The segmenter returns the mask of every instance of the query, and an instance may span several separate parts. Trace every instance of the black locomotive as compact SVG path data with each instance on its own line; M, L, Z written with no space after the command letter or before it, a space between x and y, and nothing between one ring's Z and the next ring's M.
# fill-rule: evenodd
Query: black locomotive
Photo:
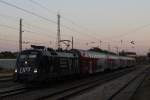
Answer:
M44 81L48 79L51 79L61 77L68 75L76 74L79 73L79 57L77 53L66 52L62 51L55 51L52 49L46 49L45 47L41 46L33 46L32 44L32 48L34 49L25 50L20 53L17 58L16 64L15 75L15 80L22 81Z

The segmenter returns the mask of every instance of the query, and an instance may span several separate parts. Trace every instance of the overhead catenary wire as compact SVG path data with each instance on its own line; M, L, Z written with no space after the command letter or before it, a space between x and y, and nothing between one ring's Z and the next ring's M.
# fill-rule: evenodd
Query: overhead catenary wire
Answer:
M134 34L138 31L150 26L150 24L147 24L140 26L130 30L128 32L120 34L121 35L117 35L109 38L109 39L113 40L111 39L121 38L129 35L134 33Z
M5 41L6 44L12 44L19 45L17 43L19 42L17 40L9 39L4 38L0 37L0 41L3 40L1 41ZM45 44L47 42L40 42L28 41L24 41L21 43L26 44ZM27 42L29 43L26 43Z
M27 29L23 29L24 32L28 32L36 35L40 35L47 37L47 36L52 37L54 37L54 38L56 37L48 34L46 34L42 35L41 33L33 31L31 31ZM16 31L18 31L18 28L14 27L8 25L0 24L0 27L3 27L15 30ZM45 35L46 35L46 36L45 36Z
M43 29L42 30L41 32L43 33L44 30L46 34L48 31L49 33L53 33L56 34L54 33L56 32L52 31L49 32L49 30L45 28L34 25L29 24L28 22L24 22L25 26L24 24L24 27L29 28L34 27L35 28L39 30ZM64 34L62 33L63 36L72 37L72 35ZM31 26L32 27L30 27L30 26ZM38 33L39 33L39 32L38 31Z
M34 42L31 42L31 39L27 39L25 38L27 36L24 37L25 39L23 40L23 44L27 44L24 42L28 42L32 44L43 44L48 43L48 41L42 42L36 42L38 41ZM0 27L3 27L15 30L16 31L18 31L18 28L17 28L7 25L0 24ZM1 38L0 38L0 40L2 40L6 42L11 42L15 44L19 43L17 42L19 41L7 39ZM38 36L37 32L26 30L24 31L30 33L31 33L37 36ZM7 36L11 36L9 35L7 35ZM47 35L46 37L48 37ZM41 34L40 33L40 35L41 35ZM43 36L43 35L42 34L42 36ZM51 37L52 37L52 36L51 35ZM41 38L41 37L40 36L40 38ZM5 36L6 36L6 35L5 35Z
M18 44L18 41L10 39L8 39L0 37L1 44L0 47L4 47L2 46L5 45L9 45L18 46L17 42ZM3 44L3 42L4 42L4 43ZM5 46L5 48L6 48L6 47ZM1 49L2 49L3 48L1 48Z
M37 36L42 34L39 33L39 32L32 31L25 28L26 29L23 29L24 32L31 33ZM18 31L18 28L14 27L8 25L0 24L0 27L3 27L15 30L16 31ZM57 37L47 34L45 34L41 36L43 36L49 38L47 37L52 37L56 38ZM81 40L88 41L88 39L84 39L75 37L74 38L79 40L80 39ZM64 34L63 37L64 35L67 36L71 37L71 35L68 35Z
M12 16L4 14L3 14L1 12L0 17L7 18L7 20L12 19L12 21L17 21L19 18L20 17Z
M2 0L0 2L12 7L13 7L22 11L30 14L40 18L51 22L52 23L57 23L54 21L50 20L47 18L39 15L35 13L22 8L15 5ZM70 30L71 31L79 33L79 31L69 27L65 25L61 25L64 27ZM25 30L28 32L35 33L30 31L29 31Z
M0 36L0 40L4 40L8 42L9 41L13 43L14 42L19 42L15 40L2 38Z
M42 31L47 30L35 25L28 24L30 23L25 21L23 27L24 27L24 32L31 33L35 35L38 36L39 35L49 38L48 37L52 37L55 38L56 37L49 34L45 34L46 33L46 31L45 32ZM16 31L18 31L18 28L7 25L4 25L4 24L0 24L0 27L5 27L6 28L12 29ZM30 28L32 27L36 29L40 29L41 30L42 29L41 33L39 33L39 31L37 32L36 31L32 31L28 29L30 27ZM2 14L0 16L4 17L5 16L8 17L10 20L12 17L11 16L6 16L6 15L3 16ZM69 37L73 35L66 35L65 33L64 36L68 36ZM54 33L54 32L51 32L51 33ZM49 30L47 29L48 32ZM12 19L14 21L14 19ZM30 27L30 26L32 26ZM41 33L43 33L41 34ZM45 36L45 35L47 35ZM18 26L17 26L18 27ZM43 35L44 34L44 35ZM51 39L52 39L52 38Z
M0 27L3 27L15 30L18 30L18 28L14 27L8 25L0 24Z
M52 11L46 7L37 2L38 1L32 0L28 0L31 2L37 5L38 6L39 6L44 9L45 9L51 13L54 14L56 14L56 12Z
M118 36L114 37L115 39L121 37L127 36L127 35L131 34L132 31L133 33L136 32L137 32L137 31L149 26L149 23L148 25L144 25L134 30L130 31L126 33L124 33ZM10 6L10 4L13 8L14 7L23 11L31 14L35 16L39 14L37 14L31 11L29 11L20 7L16 6L12 6L12 4L9 3L4 1L5 0L0 0L0 2L4 2L2 3L6 2L4 3ZM74 32L79 33L80 32L81 34L81 32L73 28L66 26L68 25L63 25L61 26L65 27L70 30ZM48 19L47 21L50 19L47 18L42 16L42 20L44 17L44 20ZM53 22L51 23L55 22L53 23L56 24L56 22L52 20ZM40 18L41 18L40 14L39 16L36 16ZM36 0L32 0L30 1L34 1ZM97 39L99 38L94 38ZM20 9L20 8L21 8L22 9ZM45 18L46 18L47 19L45 19ZM71 21L70 20L70 22L71 22ZM84 32L83 31L83 33L84 33Z
M46 30L46 29L43 29L43 28L34 25L32 25L26 22L25 21L23 27L27 29L24 29L24 31L29 32L29 33L37 34L38 33L39 35L41 35L41 33L43 34L43 33L46 33L46 31L45 32L41 31L41 33L38 32L35 32L35 31L31 31L28 29L27 28L29 28L28 26L35 27L36 29L40 29L40 30L42 29L42 30ZM0 24L0 27L5 27L6 28L12 29L18 31L18 28L15 27L13 27L9 25ZM55 37L49 34L46 34L46 36ZM54 33L54 32L51 32L51 33ZM0 16L2 16L0 15ZM47 30L47 31L49 31ZM42 35L42 36L44 36ZM17 26L18 27L18 26Z
M0 2L7 5L15 8L27 13L42 19L50 22L56 24L56 22L52 20L50 20L47 18L39 15L35 13L22 8L15 5L2 0ZM73 32L80 33L79 31L69 27L65 25L60 25L62 26L69 30ZM83 31L83 33L84 33L84 32ZM82 35L82 34L81 33L81 35ZM91 39L91 36L90 37ZM96 38L95 37L95 39L96 39Z
M29 22L25 21L23 27L26 27L31 28L31 27L36 29L44 31L48 31L49 33L49 31L53 33L55 33L55 32L45 28L35 25L30 24ZM15 17L15 18L14 20L13 16L3 15L5 14L0 14L0 17L2 17L8 20L10 20L14 22L18 21L19 17ZM16 20L16 18L17 18L17 19ZM4 26L4 25L3 24L3 26ZM17 25L17 27L18 27L18 26Z
M58 23L54 21L42 16L38 15L38 14L31 11L27 10L15 5L5 1L1 0L0 1L0 2L7 5L15 8L27 13L42 19L48 21L52 23L56 24Z
M42 30L42 32L45 31L43 32L55 33L55 32L45 28L35 25L29 24L28 22L24 22L24 27L28 28L32 29L30 28L34 29L35 28L37 30Z
M43 9L44 9L53 14L57 14L57 12L55 12L49 9L41 4L34 0L29 0L29 1L42 8ZM80 28L85 31L86 29L86 31L89 30L89 29L77 24L71 20L61 15L61 18L65 20L78 27L79 28ZM62 26L72 31L74 31L78 33L82 33L81 32L73 28L68 27L68 26L60 24L62 25ZM88 34L89 36L95 38L93 39L98 39L98 40L100 39L92 35ZM92 31L91 33L93 33ZM83 33L84 33L84 32L83 31ZM86 33L87 35L87 32Z

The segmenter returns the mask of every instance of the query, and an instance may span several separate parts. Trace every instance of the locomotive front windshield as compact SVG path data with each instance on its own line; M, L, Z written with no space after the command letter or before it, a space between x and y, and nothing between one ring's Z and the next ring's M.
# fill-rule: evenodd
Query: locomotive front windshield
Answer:
M29 60L35 60L37 58L37 54L20 54L19 59L21 61L28 59Z
M18 58L19 62L21 62L26 60L31 61L36 61L39 53L34 51L35 52L31 51L27 51L25 52L21 52L19 56L19 60Z

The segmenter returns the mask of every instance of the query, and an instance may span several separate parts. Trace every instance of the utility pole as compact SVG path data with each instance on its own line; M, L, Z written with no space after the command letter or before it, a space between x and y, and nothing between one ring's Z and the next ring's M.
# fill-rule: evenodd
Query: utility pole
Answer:
M72 50L74 48L74 44L73 37L72 35Z
M111 51L111 48L109 43L108 46L108 51Z
M119 55L119 49L120 48L116 47L115 46L117 55Z
M100 50L101 48L102 41L100 39L99 44L100 42L99 46Z
M57 39L58 45L58 49L60 49L60 39L61 41L60 32L60 14L57 14L58 20L57 25L58 23L57 32L57 38L58 40Z
M22 50L22 31L23 33L22 28L22 19L20 17L20 25L19 30L20 28L19 33L19 52L23 51Z
M52 41L48 42L50 43L50 48L52 44Z
M121 40L120 43L120 51L123 51L123 40Z

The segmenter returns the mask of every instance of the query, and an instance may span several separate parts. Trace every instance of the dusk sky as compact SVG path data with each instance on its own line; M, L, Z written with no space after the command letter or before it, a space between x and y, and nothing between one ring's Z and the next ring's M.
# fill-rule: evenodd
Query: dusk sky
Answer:
M87 49L93 46L98 46L100 45L99 41L102 41L101 46L102 49L108 49L108 45L110 45L110 50L115 52L117 46L121 50L130 51L134 51L140 55L145 54L149 51L150 45L150 4L150 0L0 0L0 46L0 51L7 51L5 50L18 51L19 27L19 19L22 18L23 20L23 41L30 43L26 44L23 44L23 48L29 48L30 44L43 45L50 47L56 48L57 30L57 13L59 12L61 16L61 39L67 39L71 40L72 35L75 41L74 46L78 49ZM40 18L11 6L9 4L15 5L37 15L42 16L42 18ZM130 44L131 40L135 42L135 44ZM1 1L5 1L5 3L1 2Z

